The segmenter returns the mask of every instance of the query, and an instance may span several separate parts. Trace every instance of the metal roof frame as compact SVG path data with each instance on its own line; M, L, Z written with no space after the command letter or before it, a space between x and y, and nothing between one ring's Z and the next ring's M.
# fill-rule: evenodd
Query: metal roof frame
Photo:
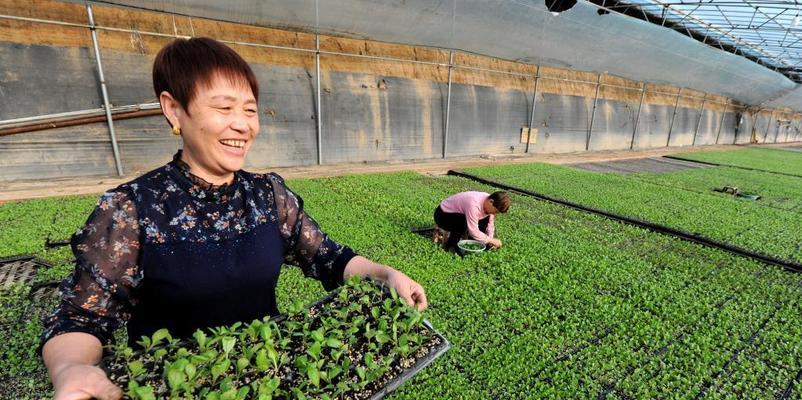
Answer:
M716 0L588 0L601 8L640 19L672 29L706 44L747 58L765 67L782 74L797 83L802 83L802 0L746 0L742 1Z

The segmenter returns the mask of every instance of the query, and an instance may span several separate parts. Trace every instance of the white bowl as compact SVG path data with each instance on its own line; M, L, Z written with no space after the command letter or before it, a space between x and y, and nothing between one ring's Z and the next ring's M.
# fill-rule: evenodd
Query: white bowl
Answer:
M458 248L463 252L467 254L474 254L479 253L485 250L487 246L483 243L479 241L475 240L460 240L458 243ZM477 250L465 248L464 245L468 245L469 244L473 244L480 245L481 249Z

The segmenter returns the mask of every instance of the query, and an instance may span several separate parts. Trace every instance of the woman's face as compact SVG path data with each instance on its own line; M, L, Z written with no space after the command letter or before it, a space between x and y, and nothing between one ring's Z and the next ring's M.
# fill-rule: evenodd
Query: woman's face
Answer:
M179 108L177 117L182 134L184 147L183 158L190 166L192 172L210 182L217 184L227 182L233 177L233 172L243 168L245 157L259 130L259 121L256 101L251 89L244 81L238 84L230 82L226 77L216 73L208 87L201 84L197 86L194 98L188 105L188 112L182 112Z

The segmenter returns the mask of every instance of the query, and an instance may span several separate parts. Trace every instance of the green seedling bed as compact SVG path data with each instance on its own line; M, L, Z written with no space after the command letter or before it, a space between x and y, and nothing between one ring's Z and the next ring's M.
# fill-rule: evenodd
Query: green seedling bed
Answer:
M296 304L283 316L194 332L192 339L182 340L173 339L165 329L139 341L144 350L135 351L125 345L112 347L113 355L104 359L104 368L113 382L124 389L128 399L192 399L226 400L304 398L327 399L380 399L400 386L449 349L450 343L432 328L419 312L409 307L392 291L368 281L351 280L342 287L308 307Z

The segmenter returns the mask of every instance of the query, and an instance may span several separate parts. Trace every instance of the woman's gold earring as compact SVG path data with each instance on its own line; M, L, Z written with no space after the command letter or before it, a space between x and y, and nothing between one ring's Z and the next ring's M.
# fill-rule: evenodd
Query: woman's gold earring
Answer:
M172 129L172 133L177 136L181 135L181 129L177 126L173 126Z

